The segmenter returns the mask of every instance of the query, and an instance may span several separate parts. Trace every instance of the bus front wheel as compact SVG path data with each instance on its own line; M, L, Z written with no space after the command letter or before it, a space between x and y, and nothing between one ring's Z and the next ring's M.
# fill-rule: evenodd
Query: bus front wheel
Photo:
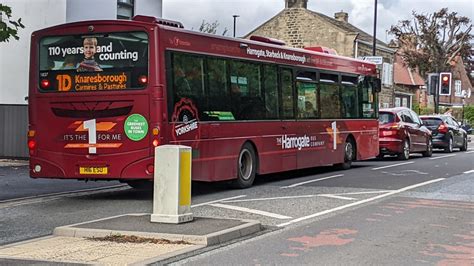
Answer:
M252 145L247 142L242 147L238 157L237 164L237 179L232 181L232 186L235 188L239 188L241 189L251 187L255 179L256 173L256 156L255 151Z

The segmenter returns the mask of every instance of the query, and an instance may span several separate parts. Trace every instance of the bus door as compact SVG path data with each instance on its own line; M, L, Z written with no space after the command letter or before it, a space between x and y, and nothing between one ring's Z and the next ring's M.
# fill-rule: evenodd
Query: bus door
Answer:
M281 143L282 153L282 171L296 169L297 165L296 155L298 150L297 141L301 136L299 136L296 126L295 117L295 110L294 91L293 73L292 69L286 68L282 68L280 72L281 98L282 96L281 104L282 108L281 113L282 120L281 125L281 139L278 141Z

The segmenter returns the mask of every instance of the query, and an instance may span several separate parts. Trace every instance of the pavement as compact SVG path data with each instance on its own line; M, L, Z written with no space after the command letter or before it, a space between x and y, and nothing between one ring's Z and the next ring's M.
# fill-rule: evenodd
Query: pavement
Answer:
M259 232L263 229L260 222L251 220L226 219L206 217L195 217L192 222L177 224L151 223L149 214L127 214L118 216L55 228L53 235L8 245L0 246L0 264L17 265L143 265L165 261L175 257L194 253L209 246L220 244Z

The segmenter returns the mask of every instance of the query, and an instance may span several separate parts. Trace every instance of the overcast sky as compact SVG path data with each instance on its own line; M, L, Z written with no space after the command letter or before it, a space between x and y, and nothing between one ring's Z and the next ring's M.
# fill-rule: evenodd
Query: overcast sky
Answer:
M163 17L169 19L180 21L184 24L185 28L197 30L204 19L208 22L218 21L221 25L217 33L221 33L224 28L228 29L228 36L232 36L233 26L233 14L240 15L237 19L237 36L242 36L248 33L281 11L285 5L285 0L163 0ZM400 20L411 18L413 9L419 13L431 13L447 6L450 11L457 12L461 15L469 17L472 21L474 14L474 0L378 0L378 23L377 38L383 41L388 41L391 37L386 35L386 31ZM335 13L343 10L349 14L349 22L372 35L373 31L374 0L308 0L308 9L333 17Z

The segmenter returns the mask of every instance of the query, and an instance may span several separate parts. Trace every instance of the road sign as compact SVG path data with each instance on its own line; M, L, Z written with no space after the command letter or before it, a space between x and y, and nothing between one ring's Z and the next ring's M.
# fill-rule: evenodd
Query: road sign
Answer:
M383 57L381 56L365 56L364 55L363 60L368 61L374 63L378 65L381 65L383 62Z

